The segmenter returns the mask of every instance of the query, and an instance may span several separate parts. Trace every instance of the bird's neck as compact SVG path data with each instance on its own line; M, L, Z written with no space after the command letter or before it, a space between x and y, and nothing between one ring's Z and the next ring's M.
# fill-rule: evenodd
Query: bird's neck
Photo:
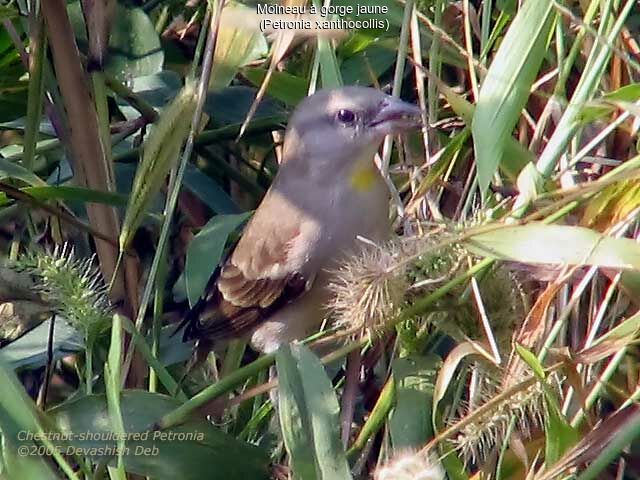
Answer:
M380 183L384 183L380 172L373 160L377 149L372 148L365 152L361 152L357 159L351 158L342 158L345 153L325 151L323 155L319 155L311 161L307 158L295 158L308 152L297 151L295 156L282 162L275 182L278 189L296 186L295 190L300 191L300 185L311 186L327 191L335 189L341 184L346 188L356 193L367 194L379 187ZM331 154L339 156L341 158L329 158Z
M365 193L374 189L381 180L381 173L372 159L357 162L348 174L351 187L356 191Z

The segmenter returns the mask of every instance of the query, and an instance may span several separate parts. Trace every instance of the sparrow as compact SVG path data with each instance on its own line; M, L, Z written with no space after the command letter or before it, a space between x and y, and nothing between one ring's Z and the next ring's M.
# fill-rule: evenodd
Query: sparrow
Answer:
M240 337L248 338L253 348L264 353L274 352L282 344L307 337L322 323L327 313L325 308L331 297L328 287L333 273L351 255L356 255L365 245L359 237L378 243L384 242L391 233L389 217L389 190L373 159L386 135L398 134L420 126L421 112L418 107L372 88L348 86L334 89L320 90L301 101L291 116L285 134L281 163L275 178L235 246L210 279L204 293L186 316L183 341L197 339L200 344L211 345L218 340Z

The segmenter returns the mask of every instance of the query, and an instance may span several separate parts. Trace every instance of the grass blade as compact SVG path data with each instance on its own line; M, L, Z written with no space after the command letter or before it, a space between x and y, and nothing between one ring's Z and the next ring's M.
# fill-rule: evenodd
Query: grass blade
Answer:
M529 95L530 89L543 60L546 50L545 46L552 23L553 13L551 0L529 0L521 8L506 34L482 84L472 123L472 128L478 173L478 181L481 193L484 197L504 151L505 147Z
M314 478L325 480L352 479L339 436L339 405L331 384L319 359L306 346L294 344L290 346L284 346L276 353L276 363L280 377L280 402L279 411L286 446L291 458L295 478L305 479Z

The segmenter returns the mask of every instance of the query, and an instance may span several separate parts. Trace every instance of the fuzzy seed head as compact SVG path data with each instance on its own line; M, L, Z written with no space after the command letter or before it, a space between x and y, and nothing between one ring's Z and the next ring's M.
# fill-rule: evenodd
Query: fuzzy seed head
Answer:
M525 437L530 437L532 428L542 426L545 412L544 391L543 386L537 382L497 404L490 410L474 418L472 422L463 427L453 440L454 446L460 451L465 462L474 464L484 460L491 451L502 442L506 435L512 418L515 418L517 430ZM499 392L495 384L491 382L487 382L482 385L480 394L482 406L494 398ZM465 417L474 414L474 409L466 407L457 418L453 419L451 426Z
M75 257L74 250L67 243L62 246L56 246L52 252L38 251L24 253L12 266L19 271L25 271L34 277L37 290L50 305L52 309L67 319L75 327L84 333L87 340L93 340L101 333L107 330L111 319L110 306L100 272L94 267L93 257L86 259L79 259Z
M444 480L445 474L440 464L424 452L418 451L399 455L380 467L375 473L375 480Z
M394 317L403 303L404 297L407 287L404 268L401 261L401 248L395 244L389 244L383 247L373 246L366 248L362 254L351 258L338 270L333 273L333 280L329 286L333 299L329 306L329 310L334 314L337 324L346 328L364 328L370 331L382 330L386 322Z

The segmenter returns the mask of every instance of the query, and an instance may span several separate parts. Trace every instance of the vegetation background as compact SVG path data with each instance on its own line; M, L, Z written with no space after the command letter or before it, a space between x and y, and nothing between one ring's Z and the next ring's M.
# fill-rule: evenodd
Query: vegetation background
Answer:
M389 11L349 17L385 27L348 30L260 31L255 2L210 1L13 0L0 5L0 199L0 477L4 479L200 478L391 479L640 479L640 431L638 339L640 332L640 245L636 242L640 209L640 157L638 151L640 101L640 8L637 0L324 0L309 0L316 6L385 6ZM200 292L277 171L283 128L294 105L315 89L350 84L374 86L422 106L426 127L419 133L385 142L379 158L392 188L391 214L398 238L349 261L339 273L331 323L303 345L284 347L275 355L258 356L240 341L231 342L184 376L192 348L170 333ZM267 374L274 362L277 380Z

